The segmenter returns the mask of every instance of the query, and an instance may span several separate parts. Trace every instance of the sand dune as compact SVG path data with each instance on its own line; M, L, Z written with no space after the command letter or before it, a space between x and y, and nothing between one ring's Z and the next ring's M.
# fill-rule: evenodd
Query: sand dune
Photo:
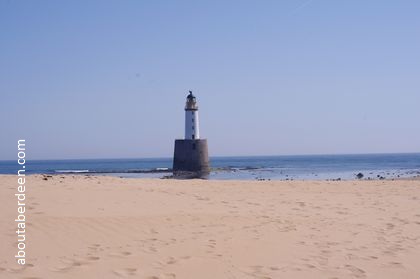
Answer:
M344 181L334 182L312 181L301 182L259 181L211 181L193 180L185 181L150 179L124 179L109 177L67 176L54 176L45 181L41 175L27 176L27 198L26 265L20 268L14 257L17 250L16 222L17 208L15 196L17 185L16 176L0 176L1 220L0 278L213 278L420 278L420 181L403 180L397 181Z

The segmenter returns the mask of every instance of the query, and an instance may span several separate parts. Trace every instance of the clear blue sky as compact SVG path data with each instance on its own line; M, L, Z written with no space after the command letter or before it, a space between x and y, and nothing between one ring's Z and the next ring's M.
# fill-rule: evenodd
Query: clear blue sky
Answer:
M330 0L240 1L32 1L0 0L0 159L16 159L16 144L18 137L27 139L28 156L33 159L155 157L172 157L174 138L183 138L185 97L190 89L194 91L200 106L201 136L209 139L210 155L255 155L420 152L420 1L334 1Z

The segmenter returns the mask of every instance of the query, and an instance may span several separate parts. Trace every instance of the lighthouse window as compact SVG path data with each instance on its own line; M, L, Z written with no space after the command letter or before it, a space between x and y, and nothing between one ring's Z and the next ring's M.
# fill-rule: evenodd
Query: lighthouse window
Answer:
M193 143L192 148L194 151L196 149L196 145L197 144Z
M194 130L194 126L192 126L192 130Z

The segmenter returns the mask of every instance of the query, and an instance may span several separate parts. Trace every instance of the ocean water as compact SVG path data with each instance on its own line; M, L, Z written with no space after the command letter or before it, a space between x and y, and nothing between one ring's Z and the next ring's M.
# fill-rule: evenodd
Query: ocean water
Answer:
M246 180L261 179L284 180L297 180L354 179L359 172L364 175L363 179L374 179L385 178L389 179L401 177L411 177L420 175L420 152L411 154L371 154L349 155L324 155L292 156L263 156L241 157L213 157L209 159L212 169L208 179L235 179ZM111 175L125 177L155 177L160 178L171 174L172 158L159 158L155 159L100 159L78 160L26 160L26 174L40 173L51 174L84 174ZM0 174L15 174L19 168L17 161L0 161Z

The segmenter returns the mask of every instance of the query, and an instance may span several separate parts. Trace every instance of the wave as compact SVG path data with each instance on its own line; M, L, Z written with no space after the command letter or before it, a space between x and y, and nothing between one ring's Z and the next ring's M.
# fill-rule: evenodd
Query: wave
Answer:
M54 170L54 172L59 173L88 173L91 171L87 170Z
M246 171L259 170L264 169L264 167L254 166L241 166L243 167L235 166L225 166L221 167L216 167L212 168L212 171Z
M117 169L109 170L54 170L55 173L64 173L71 174L82 173L97 174L118 173L163 173L172 172L172 168L160 167L159 168L147 169L131 169L121 170Z

